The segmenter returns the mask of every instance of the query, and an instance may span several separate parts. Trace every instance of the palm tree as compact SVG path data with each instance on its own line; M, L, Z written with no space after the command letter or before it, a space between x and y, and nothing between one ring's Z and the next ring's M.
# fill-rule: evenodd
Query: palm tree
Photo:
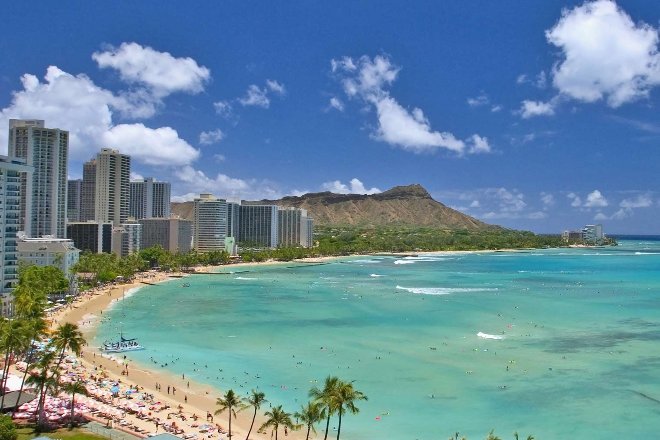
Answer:
M76 355L80 355L82 348L86 342L77 325L70 323L65 323L58 326L49 345L54 348L60 351L59 358L56 369L58 369L63 359L66 349L73 351Z
M519 436L517 432L514 433L514 438L515 440L519 440ZM526 440L534 440L534 436L533 435L529 435Z
M54 358L54 353L50 352L45 352L38 365L40 369L37 373L29 376L26 381L27 384L35 385L38 391L38 396L39 398L36 410L37 412L37 425L39 428L43 427L44 422L43 418L44 410L45 397L48 391L54 390L58 386L57 371L54 371L53 374L49 374L49 368Z
M33 365L32 358L34 354L33 345L36 340L45 334L46 328L47 326L45 320L40 316L36 316L32 318L26 318L26 329L29 340L29 344L24 354L24 358L26 363L26 366L18 396L17 401L20 401L27 376Z
M69 429L73 429L73 425L75 405L75 394L88 395L88 390L87 390L83 381L78 380L78 381L66 383L63 387L63 391L72 396L71 401L71 409Z
M11 355L24 351L28 343L27 335L23 321L19 319L3 320L0 326L0 349L5 352L4 366L2 373L3 375L0 381L0 390L3 394L0 403L0 409L4 408L5 389L9 370Z
M220 414L226 410L229 410L229 423L228 436L230 440L231 440L232 434L231 428L232 414L236 417L236 412L235 408L239 407L241 403L241 399L236 395L234 391L230 389L226 392L224 396L217 398L216 404L218 408L215 412L216 415Z
M253 389L251 392L252 394L245 401L245 403L241 409L245 409L250 407L254 408L253 418L248 432L246 438L248 440L254 424L256 417L257 412L262 404L266 401L265 397L265 393L257 391Z
M313 400L319 402L325 409L327 418L324 439L327 440L330 418L338 410L334 396L339 383L341 382L339 378L335 376L328 376L325 380L324 387L322 390L316 387L314 387L310 390L309 395Z
M271 409L271 411L266 411L265 415L267 418L266 422L260 427L260 431L261 430L271 426L275 434L275 440L278 440L278 430L280 426L282 426L291 429L296 429L296 426L291 419L291 415L283 410L281 405Z
M309 440L310 431L313 431L316 435L316 431L314 427L315 424L325 419L325 408L322 403L315 401L311 401L313 402L308 402L306 406L302 406L300 412L296 412L294 416L306 425L307 429L306 440Z
M335 395L336 402L339 419L338 423L337 440L339 440L340 436L342 417L342 415L348 411L352 414L357 414L359 410L356 405L356 401L363 400L368 400L366 395L359 391L354 389L352 382L340 382L336 388Z

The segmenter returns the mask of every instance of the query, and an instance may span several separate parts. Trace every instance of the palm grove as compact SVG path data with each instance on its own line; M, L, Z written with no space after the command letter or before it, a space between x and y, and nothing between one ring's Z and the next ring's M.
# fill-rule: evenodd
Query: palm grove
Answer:
M60 270L51 266L42 267L30 266L20 268L18 285L14 290L14 314L11 319L3 318L0 322L0 344L4 361L1 390L5 389L10 366L14 361L23 360L26 364L16 402L20 402L26 386L32 386L38 403L35 416L38 428L44 428L47 422L44 409L47 394L57 394L62 391L72 394L72 408L75 394L87 394L83 384L68 384L64 385L60 382L61 366L67 350L79 355L85 343L82 333L75 324L65 323L61 324L54 330L50 332L48 345L38 344L48 336L48 326L46 320L46 311L49 293L62 291L68 289L68 281ZM0 410L5 408L5 393L0 398ZM73 410L70 421L73 422Z
M309 393L311 400L300 408L300 410L292 414L285 411L281 405L271 407L265 414L266 419L259 429L260 433L269 430L277 440L281 429L286 434L288 430L306 429L306 439L309 439L312 432L316 433L316 425L325 421L324 440L328 438L330 421L333 416L337 415L337 429L336 440L340 439L343 416L347 414L356 414L360 411L356 404L361 400L367 400L367 396L355 389L352 382L346 382L334 376L328 376L325 380L323 388L313 387ZM228 413L228 437L232 438L232 417L236 417L238 411L253 408L252 421L245 440L247 440L254 427L257 412L266 401L264 393L253 389L249 397L242 399L238 397L234 391L230 389L222 396L218 398L216 403L217 409L215 414Z

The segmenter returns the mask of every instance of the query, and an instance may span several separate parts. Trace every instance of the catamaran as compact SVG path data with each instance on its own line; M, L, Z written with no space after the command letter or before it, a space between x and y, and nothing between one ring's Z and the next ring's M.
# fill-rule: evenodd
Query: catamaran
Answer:
M136 338L130 339L124 338L120 332L120 341L107 341L102 344L101 350L107 353L115 353L131 351L140 350L145 348L138 343Z

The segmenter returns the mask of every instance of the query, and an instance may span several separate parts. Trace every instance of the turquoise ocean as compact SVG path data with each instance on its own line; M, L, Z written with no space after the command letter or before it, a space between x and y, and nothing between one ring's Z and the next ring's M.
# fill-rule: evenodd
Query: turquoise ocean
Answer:
M293 413L306 401L309 388L331 374L350 381L370 399L359 403L360 414L346 417L341 436L349 440L386 439L445 439L457 431L471 439L483 438L491 429L504 438L511 438L514 431L541 439L582 439L658 438L660 430L660 241L640 238L621 241L618 247L536 250L529 251L341 258L322 265L298 263L256 267L222 268L226 275L197 275L142 289L110 310L99 325L95 343L117 338L118 328L147 347L144 351L128 353L128 358L148 368L163 369L224 390L231 388L245 396L253 387L264 391L269 401Z

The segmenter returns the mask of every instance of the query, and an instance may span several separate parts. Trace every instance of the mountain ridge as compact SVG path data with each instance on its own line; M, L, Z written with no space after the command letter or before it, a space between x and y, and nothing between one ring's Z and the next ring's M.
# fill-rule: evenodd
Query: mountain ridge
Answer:
M246 205L271 204L280 206L306 209L310 217L314 218L315 226L359 226L363 227L394 226L431 227L443 229L466 229L475 231L496 228L449 207L433 199L429 192L419 183L394 187L384 192L373 194L340 194L329 192L308 193L300 196L288 196L275 200L241 201ZM184 218L192 218L192 202L172 202L172 213Z

